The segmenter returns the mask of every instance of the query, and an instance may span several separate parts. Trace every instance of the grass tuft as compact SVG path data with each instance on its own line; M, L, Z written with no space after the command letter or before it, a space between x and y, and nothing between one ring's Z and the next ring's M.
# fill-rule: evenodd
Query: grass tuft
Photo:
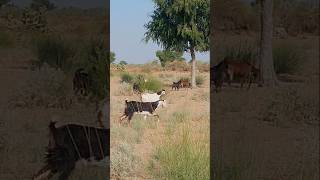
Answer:
M184 179L205 180L210 178L209 167L210 162L209 157L209 148L202 144L197 141L192 140L191 136L188 129L183 129L182 134L179 138L171 138L165 143L161 145L157 148L152 161L151 161L149 169L150 169L155 177L161 179L166 179L177 180Z

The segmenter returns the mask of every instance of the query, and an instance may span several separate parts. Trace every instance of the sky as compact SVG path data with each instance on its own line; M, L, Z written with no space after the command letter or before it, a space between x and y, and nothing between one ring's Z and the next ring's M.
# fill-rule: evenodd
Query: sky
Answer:
M111 51L115 52L117 62L123 60L131 64L142 64L156 59L155 52L162 49L161 47L151 41L146 44L143 40L146 30L143 25L150 21L150 16L153 11L154 7L152 0L141 0L137 1L129 0L110 0L110 41ZM209 62L209 52L205 53L196 53L196 59L205 61ZM190 54L186 53L185 52L184 56L186 60L191 60Z

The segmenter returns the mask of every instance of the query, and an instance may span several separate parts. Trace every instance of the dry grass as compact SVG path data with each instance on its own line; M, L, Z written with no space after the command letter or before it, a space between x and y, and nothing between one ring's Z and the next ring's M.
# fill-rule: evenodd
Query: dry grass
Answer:
M198 167L205 167L209 168L209 160L208 156L209 150L209 103L208 98L202 98L209 95L209 73L202 73L203 81L201 88L190 90L171 91L170 84L181 77L190 75L190 72L176 71L153 71L147 77L155 77L161 81L167 93L163 98L169 102L167 108L157 110L160 116L160 123L156 124L156 118L148 117L145 122L142 116L136 115L134 116L130 126L119 124L119 118L122 114L124 109L124 101L126 98L130 100L139 100L139 96L131 93L118 93L123 90L120 80L119 74L115 72L111 79L111 152L117 154L118 144L125 143L133 149L126 157L137 157L138 161L137 166L128 169L124 169L118 165L121 161L125 167L130 166L131 159L122 160L116 157L111 157L111 162L115 160L116 164L112 169L111 176L113 178L125 179L158 178L166 178L166 176L156 174L150 163L154 162L163 168L167 165L156 162L153 159L157 153L157 149L166 144L172 144L174 139L169 137L178 135L183 132L182 126L186 127L192 134L192 138L189 138L191 144L201 141L205 147L202 154L207 161L202 162ZM139 66L128 65L126 71L137 74L142 72ZM185 165L180 166L187 170L191 164L186 161ZM203 174L205 177L205 172L209 173L209 169L205 169ZM119 176L119 171L124 172ZM186 108L186 103L190 104ZM194 151L195 155L198 152Z
M20 180L31 179L32 175L44 165L44 159L45 151L48 141L48 126L50 120L58 120L60 124L73 123L95 126L99 126L95 122L96 118L95 105L85 100L79 101L72 96L72 75L63 73L52 69L31 70L32 63L37 57L32 48L34 45L32 40L40 34L29 32L19 28L8 31L4 30L6 26L1 26L1 32L9 32L0 39L5 39L0 46L5 48L0 49L0 80L4 88L0 88L0 112L1 116L0 121L0 180ZM52 11L48 16L48 24L50 29L55 33L68 38L76 44L80 38L85 41L100 31L104 21L98 17L101 15L89 11L85 12L81 10L72 15L72 11L64 11ZM84 167L79 165L72 173L70 180L99 179L104 180L109 174L108 167ZM62 98L73 99L66 108L61 108ZM70 21L69 26L61 26L61 18L66 22ZM87 13L93 13L89 17ZM1 17L0 24L3 24L2 19Z
M292 179L296 180L309 179L319 179L319 144L318 140L319 134L319 64L318 37L310 37L306 39L291 38L286 40L275 40L275 44L285 41L294 45L297 51L302 51L308 55L304 60L300 67L299 76L305 81L297 83L287 83L281 82L280 86L275 88L269 88L267 87L259 88L255 86L248 91L243 90L236 88L223 88L222 92L217 94L212 94L214 100L211 104L212 121L215 125L212 130L215 136L211 141L215 143L213 150L216 157L213 163L217 170L217 179L260 179L264 177L269 180ZM218 42L235 42L236 37L229 37L225 36L217 40L216 44L221 44Z

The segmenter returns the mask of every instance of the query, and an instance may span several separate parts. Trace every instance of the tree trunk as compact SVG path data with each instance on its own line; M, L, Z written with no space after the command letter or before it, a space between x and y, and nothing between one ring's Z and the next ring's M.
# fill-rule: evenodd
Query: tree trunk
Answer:
M278 83L276 75L274 68L273 59L272 49L273 27L272 15L273 13L273 0L261 0L261 32L260 56L260 67L261 71L262 79L261 79L264 85L273 87L277 85Z
M195 53L194 48L192 45L190 49L191 57L192 68L191 73L191 82L192 88L195 88L196 86L196 76L195 78L196 74L196 64Z

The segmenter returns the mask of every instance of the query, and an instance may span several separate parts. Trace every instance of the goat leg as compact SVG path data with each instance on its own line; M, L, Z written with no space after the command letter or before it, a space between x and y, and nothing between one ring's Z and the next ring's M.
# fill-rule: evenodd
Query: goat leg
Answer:
M46 165L42 168L34 175L33 174L33 178L31 179L35 180L39 178L42 179L44 178L41 178L42 175L46 173L50 170L50 166L48 164Z

